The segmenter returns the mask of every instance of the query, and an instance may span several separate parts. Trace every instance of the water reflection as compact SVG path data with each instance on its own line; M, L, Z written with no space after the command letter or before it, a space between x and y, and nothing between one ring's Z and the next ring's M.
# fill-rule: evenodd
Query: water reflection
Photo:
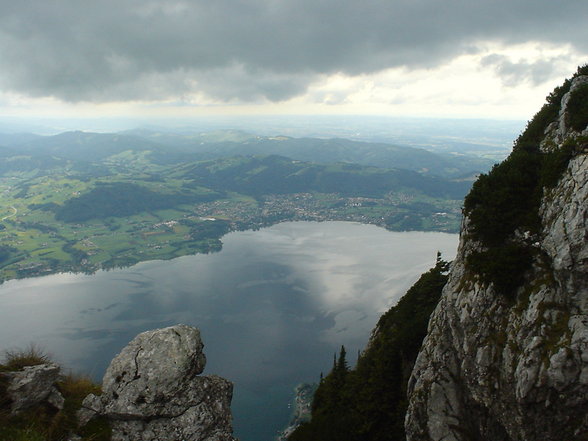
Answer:
M100 378L112 357L139 332L178 323L193 324L201 329L208 361L206 372L219 374L235 382L234 411L236 434L243 441L269 441L288 418L290 393L298 382L316 380L321 371L328 372L334 351L344 343L351 355L363 347L379 315L398 299L423 271L432 266L438 249L449 259L455 254L458 236L440 233L392 233L373 226L339 222L319 223L281 223L265 230L233 233L223 237L223 250L217 254L188 256L169 261L146 262L131 268L88 275L65 274L8 282L0 287L0 349L25 346L33 341L49 349L60 363Z

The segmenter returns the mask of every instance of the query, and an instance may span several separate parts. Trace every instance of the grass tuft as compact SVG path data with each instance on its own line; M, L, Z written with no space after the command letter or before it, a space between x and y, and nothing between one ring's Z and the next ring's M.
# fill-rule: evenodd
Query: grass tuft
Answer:
M20 370L25 367L30 366L42 365L43 364L52 363L50 355L37 345L32 342L27 348L23 349L5 351L5 359L4 366L5 370L13 371Z
M85 397L90 394L101 395L101 387L93 382L89 376L70 374L62 376L56 384L65 401L63 410L58 410L47 404L43 404L32 409L27 410L15 416L10 414L10 401L6 393L7 379L0 374L0 441L62 441L68 439L71 434L77 432L81 435L83 441L111 441L111 430L108 421L104 418L97 418L78 432L76 414L80 408ZM50 356L34 344L23 350L6 351L5 356L5 364L0 366L0 372L13 371L21 369L26 366L32 366L51 362Z

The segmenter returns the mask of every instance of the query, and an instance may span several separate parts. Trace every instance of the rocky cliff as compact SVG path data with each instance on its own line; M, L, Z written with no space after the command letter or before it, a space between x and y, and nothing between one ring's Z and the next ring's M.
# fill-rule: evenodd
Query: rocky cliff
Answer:
M515 144L511 157L479 180L466 200L459 250L440 301L431 318L428 331L409 382L409 405L406 421L407 440L481 441L532 440L588 440L588 163L588 70L586 66L548 97L548 102L530 123Z

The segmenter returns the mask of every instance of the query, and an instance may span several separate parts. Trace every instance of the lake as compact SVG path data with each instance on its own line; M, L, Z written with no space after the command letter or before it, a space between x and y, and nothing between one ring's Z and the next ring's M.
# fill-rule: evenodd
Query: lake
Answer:
M32 341L47 350L61 364L77 372L85 372L100 380L111 359L139 332L180 323L197 326L201 331L208 362L204 374L219 374L235 383L233 410L235 435L243 441L271 441L288 422L293 389L299 382L317 382L321 372L326 374L332 366L333 355L344 344L352 365L356 352L364 347L379 316L399 299L421 274L434 265L437 251L441 251L445 260L454 259L459 235L427 232L390 232L376 226L342 222L290 222L257 231L234 232L223 237L223 250L215 254L187 256L168 261L145 262L126 269L97 272L93 275L63 274L7 282L0 286L0 350L27 347Z

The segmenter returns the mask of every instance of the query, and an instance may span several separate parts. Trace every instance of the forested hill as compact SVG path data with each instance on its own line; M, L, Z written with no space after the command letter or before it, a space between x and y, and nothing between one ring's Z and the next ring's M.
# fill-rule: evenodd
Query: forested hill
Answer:
M463 181L456 182L436 177L425 176L413 171L396 169L387 169L342 163L326 165L298 161L283 157L274 155L257 157L238 157L201 162L181 166L172 172L171 176L192 180L197 185L210 187L215 190L230 190L254 196L270 194L287 194L311 192L328 193L339 193L346 196L365 197L383 197L393 189L419 192L427 196L454 199L460 199L469 191L470 183Z
M66 222L80 222L111 217L124 217L143 212L150 212L169 208L188 203L194 204L218 199L219 195L213 192L206 194L196 194L187 192L169 193L156 192L139 185L128 183L113 183L98 185L89 192L78 197L69 199L62 205L48 205L47 208L55 212L55 219Z

